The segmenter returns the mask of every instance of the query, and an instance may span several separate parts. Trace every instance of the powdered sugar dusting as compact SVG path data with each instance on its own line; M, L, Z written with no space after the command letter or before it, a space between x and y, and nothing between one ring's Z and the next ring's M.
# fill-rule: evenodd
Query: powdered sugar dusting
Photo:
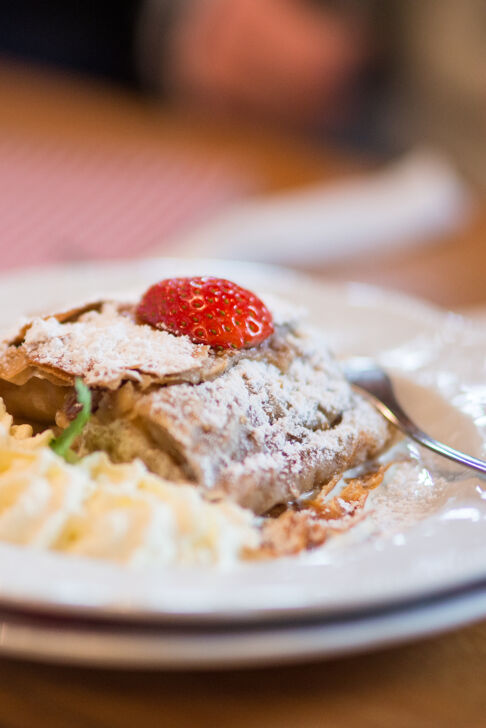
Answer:
M192 471L194 479L216 496L229 497L259 513L281 502L285 502L327 480L336 472L363 461L368 455L377 453L386 443L389 433L386 423L373 407L354 393L330 354L319 331L300 330L296 333L285 333L283 340L275 339L267 350L261 350L258 357L243 358L220 376L195 387L185 384L158 389L142 397L135 405L137 415L145 420L156 437L158 432L168 433Z
M409 460L402 462L397 462L389 468L380 487L371 493L367 504L369 524L380 536L388 537L405 530L411 527L436 511L440 504L447 484L445 480L437 475L432 475L419 460Z
M131 317L122 315L114 303L106 303L100 311L91 311L82 315L76 322L61 323L54 318L35 319L25 335L24 349L29 359L36 364L53 367L74 376L82 376L88 385L116 388L124 378L139 381L144 373L161 378L178 373L200 369L211 355L209 347L192 343L186 336L177 336L136 323Z
M421 522L435 516L443 508L451 494L450 490L451 486L450 475L438 471L434 466L430 467L415 451L408 440L403 439L383 453L376 461L377 466L381 464L386 468L383 479L377 488L371 490L365 503L363 511L358 511L357 517L349 530L344 528L347 516L336 522L336 531L333 537L320 549L320 553L309 554L303 558L318 561L322 558L350 555L349 548L354 552L357 546L367 543L380 544L391 542L404 545L407 533ZM331 494L335 494L339 503L339 491L346 485L343 478L335 487ZM360 472L359 468L344 474L345 479L350 475L354 477Z
M208 346L194 343L186 336L178 336L140 323L135 316L137 296L133 293L124 297L112 297L103 303L85 303L62 314L50 317L37 317L23 325L21 333L11 338L23 343L19 350L25 357L25 366L43 367L71 378L82 376L88 385L116 389L124 379L139 382L150 380L161 383L177 379L195 383L219 374L236 360L233 352L218 355ZM271 305L276 327L292 326L304 312L272 296ZM9 345L3 341L0 356L4 355Z
M385 544L405 545L416 527L422 522L429 523L446 507L456 487L450 473L441 473L413 451L408 440L404 439L383 453L375 462L387 466L381 483L369 492L364 508L348 515L345 502L341 503L339 492L346 486L346 479L350 476L354 477L360 472L360 468L347 472L331 493L343 507L344 516L335 522L335 533L319 549L299 555L304 562L321 563L339 562L343 559L359 558L359 547L371 546L381 551Z

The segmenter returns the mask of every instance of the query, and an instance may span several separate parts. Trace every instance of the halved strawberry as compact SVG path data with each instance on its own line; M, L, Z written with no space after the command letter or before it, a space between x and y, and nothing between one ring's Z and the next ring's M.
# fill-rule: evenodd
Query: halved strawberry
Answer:
M261 342L274 332L272 316L262 301L251 292L228 280L207 276L202 277L176 278L163 280L155 284L147 290L137 308L137 316L144 322L178 335L187 335L193 342L206 344L216 348L234 348L239 349L253 346Z

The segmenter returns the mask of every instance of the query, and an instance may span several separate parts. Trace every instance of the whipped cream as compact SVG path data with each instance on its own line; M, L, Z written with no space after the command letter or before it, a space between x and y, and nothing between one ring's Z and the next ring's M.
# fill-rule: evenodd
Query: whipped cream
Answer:
M258 547L259 538L252 513L232 503L208 503L192 485L176 485L150 473L140 461L124 465L112 465L104 453L95 453L75 465L69 465L49 448L50 432L33 437L29 426L15 428L0 399L0 540L41 549L49 549L80 556L105 559L133 565L152 564L171 565L209 564L227 566L236 562L244 550Z

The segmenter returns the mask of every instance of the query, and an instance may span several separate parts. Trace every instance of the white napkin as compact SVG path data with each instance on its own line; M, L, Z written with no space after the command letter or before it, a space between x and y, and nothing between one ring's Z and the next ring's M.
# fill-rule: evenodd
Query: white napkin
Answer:
M418 149L378 172L333 184L311 186L300 190L239 203L181 238L172 239L170 250L179 255L217 257L286 263L326 262L432 239L463 224L471 207L472 194L447 160L436 152ZM167 254L167 241L163 249Z

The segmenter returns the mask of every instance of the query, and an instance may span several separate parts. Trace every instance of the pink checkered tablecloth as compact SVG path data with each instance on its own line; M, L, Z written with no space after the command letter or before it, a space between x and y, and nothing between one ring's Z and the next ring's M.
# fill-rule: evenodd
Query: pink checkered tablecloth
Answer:
M248 178L225 159L168 147L155 149L141 142L128 142L111 146L92 140L77 142L44 137L37 138L3 133L0 137L0 269L77 260L135 257L149 252L151 248L163 249L164 242L205 220L248 192L251 186Z

